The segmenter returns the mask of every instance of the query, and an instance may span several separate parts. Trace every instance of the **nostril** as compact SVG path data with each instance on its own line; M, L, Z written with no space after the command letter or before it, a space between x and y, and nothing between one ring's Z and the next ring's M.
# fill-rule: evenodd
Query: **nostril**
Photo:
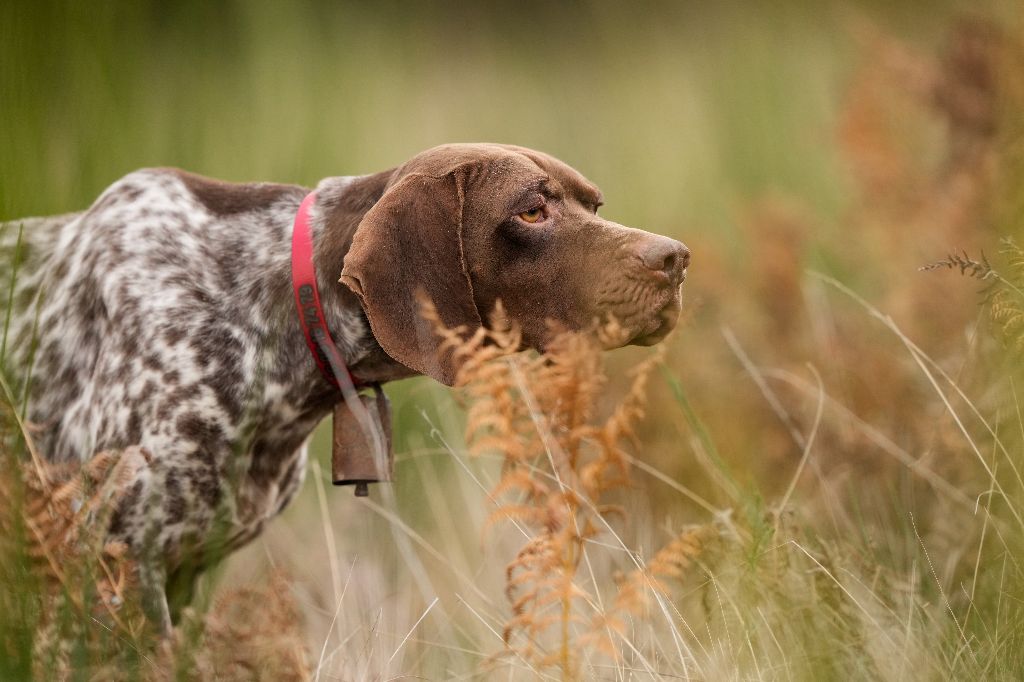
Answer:
M675 240L663 237L658 237L644 244L639 251L639 256L646 267L655 272L663 273L672 279L688 266L690 259L690 253L686 246Z
M665 269L670 259L674 258L675 254L674 241L664 238L655 238L645 244L641 247L639 255L644 264L649 270L660 271Z
M670 252L665 258L660 270L669 273L676 271L678 256L678 252Z

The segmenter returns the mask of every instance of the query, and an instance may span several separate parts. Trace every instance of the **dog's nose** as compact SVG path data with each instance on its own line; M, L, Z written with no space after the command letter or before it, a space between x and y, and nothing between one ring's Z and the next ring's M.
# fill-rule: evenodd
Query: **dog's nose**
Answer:
M663 273L671 283L678 283L682 278L682 272L688 267L690 260L690 251L685 245L678 241L663 236L653 235L641 244L638 250L638 255L645 266L656 273Z

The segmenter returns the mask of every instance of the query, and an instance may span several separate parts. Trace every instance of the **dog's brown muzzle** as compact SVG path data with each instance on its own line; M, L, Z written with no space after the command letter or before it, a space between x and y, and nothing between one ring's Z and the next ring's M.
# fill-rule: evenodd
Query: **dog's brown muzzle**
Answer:
M689 249L681 242L667 237L643 232L628 248L629 271L625 275L632 285L634 296L619 302L608 311L625 324L630 334L629 345L652 345L663 339L676 326L681 308L681 289L691 257Z

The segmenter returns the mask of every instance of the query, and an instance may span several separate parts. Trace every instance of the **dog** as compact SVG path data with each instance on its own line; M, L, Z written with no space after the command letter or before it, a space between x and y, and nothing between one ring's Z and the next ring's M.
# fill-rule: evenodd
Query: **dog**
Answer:
M4 223L0 246L16 268L4 352L4 372L16 395L26 395L34 447L52 461L83 461L103 450L130 450L145 458L110 519L109 537L124 542L137 558L146 614L165 632L190 600L196 577L213 561L248 542L293 499L304 478L307 437L342 396L337 387L325 380L302 336L292 287L290 259L296 212L311 189L293 185L228 183L169 168L137 170L112 184L86 212ZM458 368L451 353L439 352L440 339L420 315L420 298L432 300L443 323L472 333L498 304L521 328L525 347L542 349L556 329L583 330L613 316L631 344L654 344L676 325L690 253L683 243L599 218L602 193L576 170L546 154L521 147L493 144L450 144L426 150L399 167L369 175L324 178L308 207L316 279L325 323L350 374L362 384L380 384L422 373L451 386Z

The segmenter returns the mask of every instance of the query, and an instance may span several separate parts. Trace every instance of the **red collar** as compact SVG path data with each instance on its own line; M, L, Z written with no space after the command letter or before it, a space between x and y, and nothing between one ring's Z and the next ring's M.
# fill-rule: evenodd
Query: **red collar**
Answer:
M340 352L334 342L327 327L318 292L313 254L312 230L310 225L309 210L316 198L316 191L309 193L302 201L296 214L293 228L291 265L293 287L299 320L308 346L321 373L328 382L346 393L361 385L349 371Z

